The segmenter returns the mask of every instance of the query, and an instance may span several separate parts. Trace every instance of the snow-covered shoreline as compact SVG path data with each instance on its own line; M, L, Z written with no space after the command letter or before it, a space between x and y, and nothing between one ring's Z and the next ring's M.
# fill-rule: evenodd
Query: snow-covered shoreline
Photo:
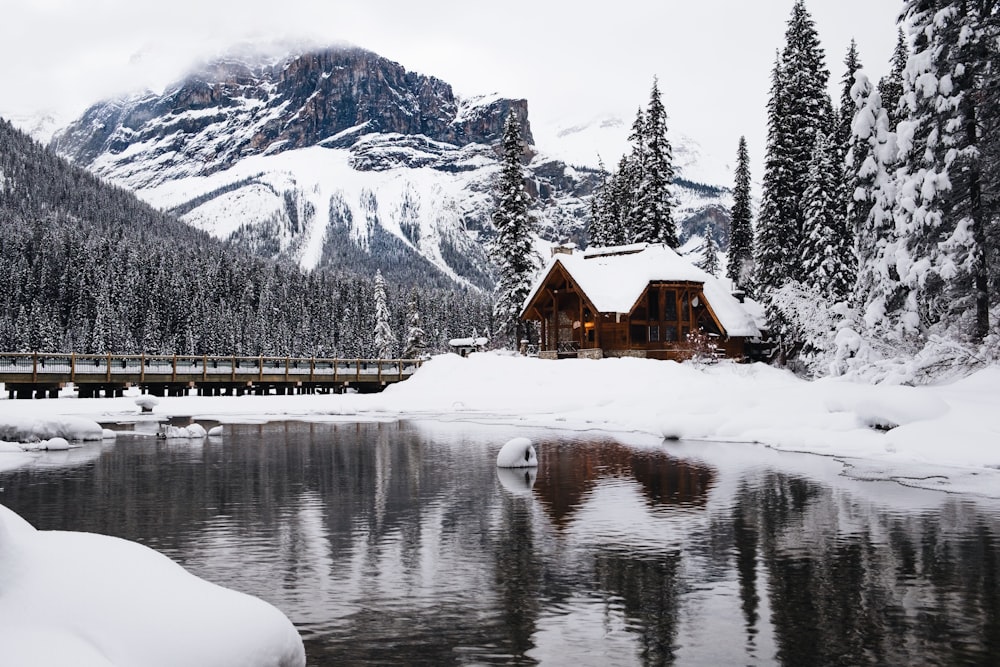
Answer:
M861 384L841 379L806 381L784 371L760 364L744 365L726 362L704 366L638 359L573 360L549 361L490 353L461 358L451 354L434 357L412 378L376 394L161 398L155 414L232 422L289 419L309 420L434 419L652 435L691 440L759 443L777 449L863 460L865 470L881 469L887 477L930 476L949 478L953 484L936 481L929 486L1000 496L1000 376L1000 367L991 367L949 384L919 387ZM102 422L128 422L139 418L134 395L116 399L0 400L0 428L9 421L75 416ZM926 475L927 468L949 468L940 474Z

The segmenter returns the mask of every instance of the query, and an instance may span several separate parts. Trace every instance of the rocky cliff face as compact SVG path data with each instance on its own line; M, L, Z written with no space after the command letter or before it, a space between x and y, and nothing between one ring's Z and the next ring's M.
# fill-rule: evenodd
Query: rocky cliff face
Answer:
M246 245L262 255L287 258L309 268L330 264L372 273L377 268L398 280L416 280L417 274L436 273L435 279L491 287L492 280L483 245L491 237L492 182L498 169L497 149L507 115L516 113L524 130L526 183L544 240L583 242L590 194L600 179L595 168L573 167L544 155L533 144L526 101L493 96L459 100L445 81L407 71L401 65L358 48L334 48L264 61L233 57L208 65L159 94L146 93L94 105L52 140L54 150L219 238Z
M274 63L255 65L236 60L224 60L211 64L168 89L163 95L147 94L99 103L54 138L53 147L62 155L110 176L131 171L126 167L137 157L133 147L142 147L142 162L156 161L161 178L208 174L229 168L247 156L282 152L324 143L331 147L349 147L363 134L417 135L461 147L471 144L493 144L499 140L506 117L512 111L520 118L527 143L532 143L526 100L497 99L464 103L456 99L450 85L438 79L406 71L401 65L359 48L338 48L286 58ZM157 182L149 173L142 183L145 188Z

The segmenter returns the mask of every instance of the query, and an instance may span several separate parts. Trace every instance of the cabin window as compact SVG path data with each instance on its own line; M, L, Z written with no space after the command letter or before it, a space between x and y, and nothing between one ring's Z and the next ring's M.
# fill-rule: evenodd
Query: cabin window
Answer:
M658 326L649 326L649 342L658 342L659 338L660 330Z
M676 292L673 290L665 290L665 304L664 321L677 321L676 300Z
M681 319L686 321L690 319L689 299L689 295L687 291L683 291L681 297Z
M668 326L664 328L664 342L676 342L677 338L677 330L675 326Z
M647 343L647 327L640 325L631 325L631 335L632 343Z
M648 319L651 321L660 320L660 291L654 288L650 288L648 295Z

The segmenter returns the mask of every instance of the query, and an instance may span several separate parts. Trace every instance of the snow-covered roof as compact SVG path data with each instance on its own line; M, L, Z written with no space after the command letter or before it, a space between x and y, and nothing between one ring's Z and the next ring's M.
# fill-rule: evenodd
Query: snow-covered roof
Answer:
M661 244L634 244L632 245L593 249L582 253L556 254L538 276L524 304L524 309L531 302L556 264L560 264L570 274L598 311L604 313L629 313L649 283L653 281L702 283L704 295L726 333L731 336L756 337L760 332L749 312L718 279L692 264L669 247Z

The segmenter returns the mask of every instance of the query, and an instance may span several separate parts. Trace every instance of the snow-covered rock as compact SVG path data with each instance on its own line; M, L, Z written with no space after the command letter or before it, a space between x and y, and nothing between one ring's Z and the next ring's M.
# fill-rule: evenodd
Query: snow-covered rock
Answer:
M207 435L214 437L221 436L224 430L222 425L218 425L208 430Z
M140 408L142 412L152 412L155 407L159 404L159 400L155 396L149 395L143 395L135 399L135 404Z
M117 440L117 432L109 429L104 428L102 432L102 440Z
M504 444L497 456L497 468L526 468L538 466L537 454L530 439L523 437L516 437Z
M0 504L0 663L35 667L94 666L174 667L178 665L268 667L298 667L306 664L303 643L291 622L278 609L259 599L211 584L194 576L164 556L144 546L121 539L89 533L38 531L13 512Z

